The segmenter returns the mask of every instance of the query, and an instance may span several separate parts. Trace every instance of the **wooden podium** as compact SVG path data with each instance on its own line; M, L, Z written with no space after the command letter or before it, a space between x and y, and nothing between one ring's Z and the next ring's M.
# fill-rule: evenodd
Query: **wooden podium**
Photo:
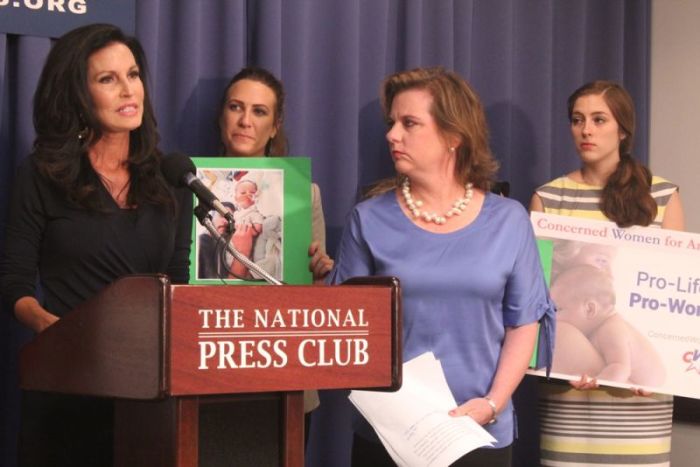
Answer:
M400 288L395 278L356 278L340 286L222 286L172 285L166 276L129 276L118 280L43 332L21 350L20 361L20 385L24 389L115 398L115 466L177 466L218 465L217 456L228 465L278 465L298 467L303 466L303 389L365 388L395 390L401 385L401 357Z

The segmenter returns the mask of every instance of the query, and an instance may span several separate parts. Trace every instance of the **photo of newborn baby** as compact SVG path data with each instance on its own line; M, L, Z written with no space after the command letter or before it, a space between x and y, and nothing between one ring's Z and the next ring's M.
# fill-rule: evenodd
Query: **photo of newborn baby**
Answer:
M555 245L550 293L557 307L557 325L553 368L554 372L577 376L584 374L598 379L649 387L660 386L665 382L666 372L661 357L649 341L617 311L611 264L615 254L614 247L567 241Z

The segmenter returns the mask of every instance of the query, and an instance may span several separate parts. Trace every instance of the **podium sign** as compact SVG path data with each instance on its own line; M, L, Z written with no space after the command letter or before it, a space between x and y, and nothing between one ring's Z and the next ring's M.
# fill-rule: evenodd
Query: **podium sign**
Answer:
M223 465L264 465L303 467L303 389L330 388L397 390L401 383L401 334L400 287L396 278L355 278L339 286L243 286L171 285L166 276L130 276L121 278L56 322L23 348L20 357L20 385L24 389L115 398L115 466L194 467L213 458L225 458ZM211 413L227 413L219 424Z
M372 286L332 287L295 286L263 286L242 287L173 286L169 326L170 344L170 374L169 395L275 391L282 387L289 390L345 388L356 386L358 381L368 387L392 387L392 315L386 312L392 301L392 289Z
M400 387L401 349L400 294L398 280L391 278L351 279L352 285L328 286L283 285L235 286L171 285L166 276L127 276L116 281L96 296L80 305L25 346L20 356L20 385L26 389L143 400L151 400L171 396L224 394L340 388L368 388L394 390Z

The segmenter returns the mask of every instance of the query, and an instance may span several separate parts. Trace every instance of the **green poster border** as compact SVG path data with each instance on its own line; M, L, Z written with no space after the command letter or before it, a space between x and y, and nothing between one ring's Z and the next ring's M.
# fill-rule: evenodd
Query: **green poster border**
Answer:
M306 157L276 157L272 158L232 157L222 157L192 157L192 161L198 169L226 170L235 169L279 169L283 171L283 200L282 279L285 284L312 284L312 275L308 268L309 261L308 250L312 238L311 188L311 160ZM192 246L190 256L190 284L223 285L263 285L267 282L257 280L217 279L197 279L197 257L196 238L198 221L194 217L192 232ZM195 197L194 204L198 204Z
M553 241L545 239L536 239L537 247L539 252L540 260L547 286L549 287L551 276L551 270L553 251ZM536 368L539 343L539 337L535 344L534 351L529 364L529 368Z
M537 239L537 245L539 253L545 279L548 286L550 285L551 275L551 270L553 254L553 241L549 239Z

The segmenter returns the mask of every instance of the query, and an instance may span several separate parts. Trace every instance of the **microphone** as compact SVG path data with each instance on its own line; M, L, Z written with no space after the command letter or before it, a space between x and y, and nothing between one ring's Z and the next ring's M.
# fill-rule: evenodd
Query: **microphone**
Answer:
M211 210L216 210L223 217L227 219L229 223L233 223L233 216L229 209L221 203L219 199L196 177L196 168L190 158L184 154L180 153L173 153L163 158L162 167L163 174L168 183L175 187L187 187L195 194L202 204Z

